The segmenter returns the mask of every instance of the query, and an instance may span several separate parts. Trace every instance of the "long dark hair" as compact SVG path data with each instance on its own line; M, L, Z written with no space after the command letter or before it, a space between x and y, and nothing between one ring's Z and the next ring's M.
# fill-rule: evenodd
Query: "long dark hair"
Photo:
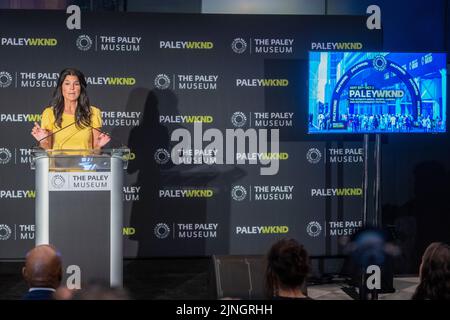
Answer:
M293 289L301 287L304 283L310 270L310 265L309 256L303 245L300 245L295 239L282 239L275 243L271 248L267 256L266 283L266 293L268 298L272 298L276 295L279 288L291 288Z
M86 89L87 85L84 74L80 71L76 69L72 68L66 68L60 72L60 73L57 85L53 94L53 98L51 104L53 106L53 110L55 119L55 123L57 127L61 127L62 120L62 116L64 112L64 98L62 94L62 85L66 77L70 75L77 77L80 83L81 88L75 113L75 117L76 127L83 128L91 125L91 113L90 102L87 93Z
M415 300L433 300L437 299L444 300L450 300L450 246L444 243L434 242L428 246L422 258L420 277L420 282L415 292L411 298Z

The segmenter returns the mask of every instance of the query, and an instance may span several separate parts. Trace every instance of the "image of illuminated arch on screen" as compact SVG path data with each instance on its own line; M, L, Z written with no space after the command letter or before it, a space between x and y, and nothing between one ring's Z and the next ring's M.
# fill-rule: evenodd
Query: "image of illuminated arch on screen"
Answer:
M308 133L435 133L446 132L446 53L409 53L387 52L309 52L309 116Z

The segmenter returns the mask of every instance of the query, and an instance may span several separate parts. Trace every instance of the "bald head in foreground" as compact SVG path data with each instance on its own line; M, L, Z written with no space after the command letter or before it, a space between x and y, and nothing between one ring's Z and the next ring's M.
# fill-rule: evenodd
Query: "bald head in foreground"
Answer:
M22 270L22 274L30 289L28 293L22 298L26 300L45 300L52 299L54 291L60 285L62 277L62 263L60 255L54 247L50 245L38 245L27 253L26 258L25 265Z

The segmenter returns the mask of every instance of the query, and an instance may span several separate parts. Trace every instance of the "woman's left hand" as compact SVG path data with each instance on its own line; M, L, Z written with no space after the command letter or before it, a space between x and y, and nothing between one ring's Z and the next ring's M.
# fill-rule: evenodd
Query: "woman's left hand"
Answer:
M96 138L95 145L97 148L101 148L108 143L111 139L108 135L104 133L100 133Z

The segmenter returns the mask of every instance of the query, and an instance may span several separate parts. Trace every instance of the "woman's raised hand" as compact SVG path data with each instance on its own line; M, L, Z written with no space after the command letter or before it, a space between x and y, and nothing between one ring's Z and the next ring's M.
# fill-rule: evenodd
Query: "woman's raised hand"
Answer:
M34 126L32 129L31 133L34 138L38 141L42 140L44 138L49 135L49 131L45 129L42 129L38 123L36 122L34 122Z

